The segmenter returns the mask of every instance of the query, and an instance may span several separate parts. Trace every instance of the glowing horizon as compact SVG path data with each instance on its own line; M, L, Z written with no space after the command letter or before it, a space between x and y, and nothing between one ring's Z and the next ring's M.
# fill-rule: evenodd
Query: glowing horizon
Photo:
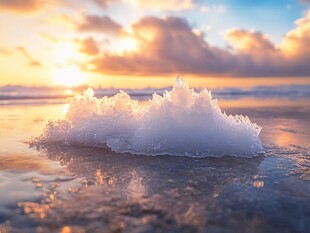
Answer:
M310 84L310 69L308 63L310 51L310 37L309 33L310 21L310 11L308 1L290 0L279 2L262 1L251 3L240 0L229 0L202 2L191 0L176 0L171 2L142 0L138 1L122 1L114 2L103 0L80 1L76 2L55 0L48 4L44 1L34 0L19 1L11 0L9 3L5 1L0 2L0 76L0 85L57 86L73 87L83 85L123 88L167 87L175 77L180 74L194 87L210 85L215 87L228 86L247 86L260 85L265 82L271 85L285 83ZM10 27L6 26L9 21Z

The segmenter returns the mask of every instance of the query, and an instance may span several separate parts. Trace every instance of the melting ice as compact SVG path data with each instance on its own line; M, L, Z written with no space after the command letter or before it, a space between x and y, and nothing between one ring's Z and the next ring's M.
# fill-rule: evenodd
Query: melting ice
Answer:
M246 116L238 115L234 116L228 115L220 110L216 99L212 99L211 93L206 89L197 93L186 84L182 79L178 78L171 91L165 91L163 97L155 93L145 106L140 106L137 100L132 100L126 92L121 91L114 96L99 99L94 96L94 92L90 87L81 95L75 96L71 102L65 119L49 122L41 135L32 142L38 146L50 144L94 146L95 147L107 146L116 152L129 152L133 154L160 155L164 154L190 156L221 156L225 155L246 156L255 156L263 149L259 138L261 127L254 123Z

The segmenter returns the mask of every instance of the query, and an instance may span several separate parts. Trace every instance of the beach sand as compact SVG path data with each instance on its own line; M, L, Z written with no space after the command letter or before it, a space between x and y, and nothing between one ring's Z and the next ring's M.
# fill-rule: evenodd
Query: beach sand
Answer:
M252 121L263 127L260 137L264 147L265 155L252 158L242 158L227 156L216 158L196 158L172 156L147 156L116 153L107 148L73 147L54 146L38 149L30 147L25 141L40 134L48 120L61 118L66 108L65 104L30 104L2 105L0 109L0 232L7 232L306 232L310 232L309 220L310 216L310 108L306 101L296 104L288 104L290 101L256 101L267 105L255 107L252 100L250 105L246 105L247 101L238 100L224 103L222 109L228 113L248 115Z

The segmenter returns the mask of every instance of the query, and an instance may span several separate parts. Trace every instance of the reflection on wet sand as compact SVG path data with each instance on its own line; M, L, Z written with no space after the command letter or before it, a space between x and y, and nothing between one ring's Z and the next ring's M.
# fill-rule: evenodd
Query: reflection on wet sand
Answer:
M116 232L120 231L155 232L190 232L201 231L208 227L208 220L205 213L206 207L216 199L227 186L236 183L243 183L257 175L259 163L265 158L261 157L252 159L228 157L199 159L165 156L152 157L144 156L135 156L127 154L117 154L106 149L80 148L46 148L40 151L51 160L56 160L67 167L69 173L83 178L78 185L67 187L67 190L60 190L58 186L44 191L42 200L38 202L20 202L19 207L23 208L23 213L27 215L40 225L40 231L58 232L66 227L71 229L73 227L76 232Z
M251 159L230 157L197 159L191 158L164 156L152 157L117 154L105 149L50 147L39 151L31 149L20 141L39 134L50 117L50 113L58 114L56 118L63 114L62 104L53 106L11 107L0 109L1 120L0 175L0 232L45 232L197 232L310 232L309 220L310 212L310 156L309 137L310 133L309 122L310 116L309 107L290 107L254 108L223 108L227 113L249 115L252 120L263 126L261 139L265 147L266 156Z
M46 162L46 159L45 159L41 157L37 157L35 160L32 155L22 154L14 154L16 155L2 156L1 155L0 166L0 170L6 170L11 171L9 170L16 171L31 171L35 170L36 171L40 171L46 173L53 172L59 168L56 163L50 162Z
M253 121L263 126L262 131L260 135L261 140L264 145L272 143L276 144L279 146L284 146L286 147L292 145L302 145L306 146L309 145L309 141L310 131L309 123L310 115L309 108L299 107L289 107L275 107L271 110L270 108L263 108L253 109L250 113L248 108L228 108L224 110L229 114L238 114L249 115Z

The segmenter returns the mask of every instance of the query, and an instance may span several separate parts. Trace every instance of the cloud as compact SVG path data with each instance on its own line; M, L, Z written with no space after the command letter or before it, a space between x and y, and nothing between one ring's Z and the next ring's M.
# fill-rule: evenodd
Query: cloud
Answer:
M294 23L298 26L297 27L286 34L281 45L281 49L284 51L287 56L295 58L295 59L299 57L300 58L304 59L309 57L310 47L309 45L310 41L310 10L309 10L305 17L298 20Z
M286 67L292 73L297 75L310 76L310 67L309 63L310 57L310 9L306 15L302 18L296 21L295 23L297 27L286 34L282 42L279 46L287 62Z
M281 44L276 45L269 41L268 37L259 32L254 32L242 30L233 30L227 33L227 39L237 51L237 55L246 53L253 62L253 65L250 70L255 74L266 76L270 75L279 76L310 76L310 68L309 64L310 56L310 10L304 17L296 21L296 27L285 35Z
M306 4L310 4L310 0L299 0L299 2Z
M0 54L5 55L6 55L6 56L11 54L12 53L11 50L5 47L0 47Z
M96 67L93 71L107 74L124 75L150 75L173 74L185 74L227 76L310 76L310 68L309 64L310 56L310 10L307 15L296 22L296 28L286 34L283 39L282 43L278 45L269 40L268 36L260 32L240 29L234 29L227 31L226 38L230 46L230 49L223 49L210 45L205 39L203 33L196 33L191 27L185 19L177 17L158 18L156 17L146 17L142 18L131 26L132 32L125 36L136 42L134 48L125 50L121 53L105 52L96 54L94 49L92 54L94 58L91 62L91 67ZM114 39L117 41L124 37L123 33ZM119 47L126 46L120 42ZM90 43L97 43L93 41Z
M275 47L272 42L268 39L268 36L263 34L260 32L243 30L241 29L232 29L228 31L226 35L226 39L238 50L247 53L258 52L265 51L263 52L269 51L273 52L275 51Z
M85 17L84 22L77 26L78 30L81 31L92 31L105 33L114 34L116 35L121 33L122 31L122 26L113 20L108 16L103 16L89 15Z
M154 74L181 73L198 73L202 74L209 73L224 73L230 69L234 64L233 56L226 51L209 46L207 42L203 39L202 35L195 34L185 19L174 17L169 17L164 19L153 17L145 17L132 26L134 38L137 42L138 48L131 53L126 53L121 56L113 54L105 54L94 59L93 62L99 72L114 74L143 74L141 75Z
M110 4L113 2L115 2L118 0L93 0L94 4L95 3L101 7L105 8Z
M87 38L82 40L77 40L80 46L80 51L88 55L94 55L99 53L99 51L100 51L96 42L92 37Z
M50 35L44 32L40 32L39 35L44 39L50 42L55 43L59 42L59 38L58 40L57 38Z
M30 66L38 67L42 67L42 64L34 59L33 58L24 47L18 46L20 47L16 47L16 48L28 61Z
M200 6L200 11L203 13L209 13L221 15L225 14L227 11L227 6L222 4L212 4L207 6L205 5Z
M71 9L75 9L75 10L80 9L84 9L90 10L88 9L92 8L96 7L97 11L98 9L100 10L108 8L111 5L120 1L120 0L78 0L48 0L56 3L56 6L60 6L65 7Z
M245 76L268 76L270 75L275 76L279 75L279 71L280 67L283 62L283 57L279 49L269 40L268 36L260 32L254 31L250 31L239 29L232 29L227 32L225 37L227 41L233 49L233 53L235 57L239 61L237 74Z
M227 10L227 6L222 4L215 4L211 6L211 8L212 12L218 14L222 15L225 14Z
M16 13L30 13L44 9L47 6L58 7L62 7L72 9L85 8L89 6L90 5L95 5L105 9L106 8L110 5L115 2L118 2L118 0L93 0L89 1L79 0L48 0L50 1L44 0L0 0L0 11L4 11Z
M0 0L0 10L3 11L7 11L19 13L26 13L36 11L40 9L45 5L45 1L43 0Z
M134 3L140 7L149 8L149 9L158 10L176 11L183 10L188 10L193 8L194 6L194 4L192 0L171 0L167 1L149 0L136 0Z

